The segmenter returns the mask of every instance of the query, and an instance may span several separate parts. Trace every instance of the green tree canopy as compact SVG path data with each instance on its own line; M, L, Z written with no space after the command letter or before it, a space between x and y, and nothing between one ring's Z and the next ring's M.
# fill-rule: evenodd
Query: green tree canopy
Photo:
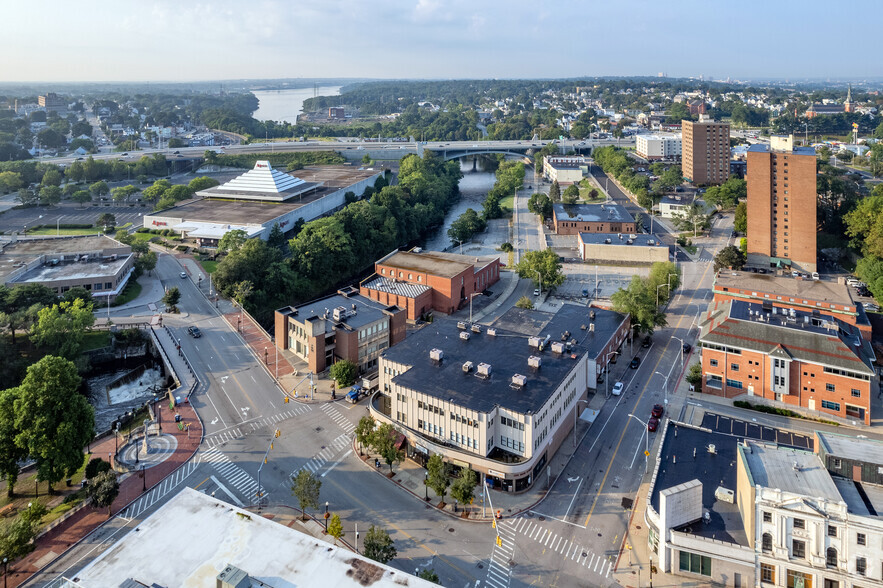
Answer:
M734 230L740 232L745 233L747 230L747 202L741 202L736 206L734 218Z
M370 440L376 425L374 418L370 415L366 415L361 418L358 423L354 432L356 440L359 444L360 454L361 456L362 448L370 445Z
M172 308L176 307L180 301L181 295L179 288L177 286L173 286L166 291L162 299L163 302L167 307Z
M76 298L72 301L63 301L50 307L40 309L37 315L37 321L32 330L31 339L36 345L51 354L72 360L76 359L80 354L85 334L94 325L95 319L91 302L87 302L82 298Z
M303 469L299 470L293 481L291 488L292 495L297 498L303 516L305 516L305 508L318 508L319 502L320 491L322 483L314 474L304 467Z
M17 481L22 461L27 457L27 451L16 442L16 438L19 432L15 425L14 403L18 395L18 388L13 388L0 391L0 479L5 479L7 483L7 496L11 498L14 493L14 487Z
M443 502L447 489L450 485L450 467L444 460L440 454L433 454L429 459L426 467L428 474L426 483Z
M534 193L529 199L527 205L529 211L535 214L540 215L545 219L551 218L553 213L553 205L551 199L546 194L540 193Z
M57 186L48 185L41 188L39 192L39 200L41 205L56 205L61 201L62 193L62 189Z
M98 181L93 183L89 186L90 192L95 196L103 196L109 193L110 190L108 184L104 181Z
M366 557L375 561L386 564L397 556L397 551L391 538L385 530L371 525L365 536L363 547L363 552Z
M404 453L396 447L396 438L397 434L393 426L388 423L381 423L373 432L370 437L370 447L383 458L392 471L393 464L403 459Z
M478 482L476 471L466 468L460 469L460 476L454 480L451 489L451 494L457 503L467 505L472 502L474 494L474 490Z
M194 193L203 190L219 185L219 181L213 178L206 176L201 176L191 180L188 184L188 188Z
M720 250L714 258L714 271L716 272L722 269L730 269L741 270L745 263L745 258L739 248L733 245L730 245Z
M551 248L540 251L531 251L525 252L520 261L516 264L515 269L520 278L532 279L537 286L548 288L558 286L564 282L565 276L562 271L562 263L557 254Z
M632 326L640 333L652 333L655 328L667 325L665 315L657 308L657 297L655 289L651 290L648 280L635 275L627 288L621 288L611 296L614 311L630 315Z
M21 511L15 519L0 521L0 558L7 559L12 562L26 555L35 549L36 545L33 541L36 537L41 521L47 513L46 507L40 502L32 501L25 510ZM4 569L4 574L8 571Z
M554 203L560 201L561 197L560 187L557 180L553 180L549 192L549 196L550 200Z
M330 372L330 376L336 383L339 389L354 384L358 371L358 366L353 362L345 359L341 359L331 365Z
M112 469L98 474L91 478L87 487L87 494L92 505L97 508L107 508L109 517L111 514L111 507L119 492L119 482L116 474Z
M327 530L328 535L332 536L335 540L339 540L346 535L343 529L342 522L340 517L338 513L333 513L330 518L328 523Z
M562 198L562 202L565 204L574 204L578 201L579 197L579 187L575 184L570 184L564 191Z
M16 438L16 443L27 450L29 456L36 461L38 480L47 481L50 487L65 477L70 476L82 466L84 461L83 449L93 436L94 422L94 412L86 398L78 392L81 380L73 363L65 359L49 355L29 367L25 378L18 390L14 404L15 426L19 432Z
M484 231L486 227L486 222L474 209L468 208L465 212L458 217L451 225L447 232L450 239L455 242L460 243L470 240L475 234Z
M705 201L726 210L736 207L739 202L747 199L747 183L744 179L740 179L736 177L730 177L728 180L719 186L712 186L708 188L705 194Z

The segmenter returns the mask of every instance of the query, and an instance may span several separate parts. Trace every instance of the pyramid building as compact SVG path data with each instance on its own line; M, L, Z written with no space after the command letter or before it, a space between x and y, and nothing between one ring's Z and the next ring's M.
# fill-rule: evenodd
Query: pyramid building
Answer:
M301 196L322 186L322 182L309 182L273 168L267 160L258 160L252 169L223 184L197 192L197 196L230 198L238 200L249 200L279 202L286 201L292 198Z

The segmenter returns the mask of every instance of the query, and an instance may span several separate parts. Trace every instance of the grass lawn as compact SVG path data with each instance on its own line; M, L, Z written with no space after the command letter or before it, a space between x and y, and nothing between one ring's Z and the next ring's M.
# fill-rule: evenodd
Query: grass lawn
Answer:
M500 205L503 210L509 213L514 212L514 195L509 195L511 196L507 196L500 200Z
M36 500L46 506L49 511L41 523L41 527L46 526L82 502L85 497L85 493L80 491L80 483L83 478L85 466L90 456L84 455L84 464L71 478L71 485L67 486L65 479L53 485L54 491L53 495L48 493L48 484L41 482L35 486L36 472L32 471L20 476L15 486L15 496L11 499L7 497L5 481L0 486L0 508L13 504L12 508L3 514L14 515L18 510L27 508L28 504ZM74 495L71 499L67 497ZM67 503L63 502L67 498Z
M130 302L139 296L142 290L142 285L136 281L132 281L130 280L121 294L116 299L111 306L119 306Z
M151 238L157 236L149 233L134 233L133 235L135 240L138 241L149 241Z
M63 235L67 236L99 234L103 233L103 230L98 228L85 228L81 229L59 228L56 232L56 228L45 228L34 229L26 231L28 235Z
M111 335L109 331L93 331L91 332L87 332L84 336L82 351L88 351L109 346L110 344Z
M200 261L201 266L207 273L212 274L216 271L219 262L215 261L207 260L203 260L205 261Z

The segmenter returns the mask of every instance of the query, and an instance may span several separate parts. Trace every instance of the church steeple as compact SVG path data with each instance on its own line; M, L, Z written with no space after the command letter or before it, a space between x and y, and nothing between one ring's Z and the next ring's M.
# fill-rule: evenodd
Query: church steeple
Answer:
M846 99L844 103L844 112L849 113L853 111L853 105L851 97L851 84L848 85L848 90Z

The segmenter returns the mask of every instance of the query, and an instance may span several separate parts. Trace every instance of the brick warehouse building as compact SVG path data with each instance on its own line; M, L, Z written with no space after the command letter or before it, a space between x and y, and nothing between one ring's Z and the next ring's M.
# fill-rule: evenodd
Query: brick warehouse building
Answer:
M355 287L347 287L330 296L296 307L285 307L275 311L275 343L281 349L290 350L299 358L307 362L312 373L320 373L338 360L346 359L358 364L360 374L376 371L378 359L382 352L405 339L405 310L394 306L388 306L360 296Z
M858 328L840 319L802 310L780 308L767 301L758 303L741 300L713 301L701 318L699 344L703 378L702 389L704 393L731 398L745 394L818 414L858 420L870 426L871 389L877 389L873 350Z
M730 128L728 123L716 123L704 115L700 115L699 123L687 120L682 120L682 169L684 177L695 185L708 185L721 184L729 178L730 144Z
M607 233L616 234L621 233L632 234L636 233L636 223L625 207L614 203L604 204L575 204L571 205L557 204L553 205L553 224L556 235L577 235L581 233Z
M394 251L375 263L375 273L360 284L360 293L366 297L386 305L396 305L406 310L408 320L416 320L426 312L433 311L450 314L469 302L470 296L482 292L499 280L501 263L498 256L480 257L433 251L422 252L416 249L411 251Z
M817 216L816 154L812 147L793 147L793 137L772 136L769 145L755 144L748 148L747 159L747 261L749 266L765 268L783 266L809 272L816 271Z

